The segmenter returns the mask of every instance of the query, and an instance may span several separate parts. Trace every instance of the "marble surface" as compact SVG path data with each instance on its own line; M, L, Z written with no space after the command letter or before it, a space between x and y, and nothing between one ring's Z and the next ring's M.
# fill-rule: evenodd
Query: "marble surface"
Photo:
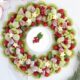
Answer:
M75 55L71 60L68 66L62 69L60 73L56 74L54 74L51 76L47 78L43 77L40 79L35 79L30 76L24 75L21 73L15 70L13 66L9 63L9 60L5 57L3 55L2 48L0 48L0 80L67 80L72 74L73 76L73 74L76 69L78 64L76 56L76 54ZM47 3L52 3L52 2L56 4L59 8L63 8L67 10L69 16L73 19L74 23L74 24L73 26L76 32L76 35L77 45L75 49L75 51L77 54L77 52L80 48L79 46L80 42L80 36L79 38L80 31L80 27L79 23L80 25L80 19L79 21L80 17L80 11L78 9L80 6L80 0L75 1L77 0L46 0ZM0 20L0 33L2 30L2 26L3 28L4 22L8 19L8 15L10 12L14 12L15 11L17 6L19 5L23 5L23 4L27 3L27 0L13 0L9 0L9 1L5 3L1 2L0 3L0 4L3 8L3 15L1 19ZM36 0L33 1L37 2ZM29 1L30 1L32 0L28 0Z

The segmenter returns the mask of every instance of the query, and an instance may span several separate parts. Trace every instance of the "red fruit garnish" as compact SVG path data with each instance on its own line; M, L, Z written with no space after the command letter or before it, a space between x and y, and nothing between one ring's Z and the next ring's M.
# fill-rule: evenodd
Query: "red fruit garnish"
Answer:
M25 68L29 69L30 68L30 64L25 66L27 67Z
M27 58L30 59L33 57L29 54L27 54Z
M22 33L18 35L21 37L24 35Z
M39 24L41 23L41 20L36 20L36 23Z
M20 48L20 51L23 55L24 51L24 48Z
M26 71L27 70L26 66L20 66L20 68L22 71Z
M68 38L65 38L63 42L64 44L68 44Z
M37 37L35 37L33 41L33 43L38 43L39 42L39 38Z
M23 17L23 19L21 20L27 21L28 18L27 17Z
M9 29L10 30L8 26L5 30L5 33L9 33Z
M64 9L59 9L58 12L59 13L61 14L61 18L65 18L65 14Z
M65 61L68 62L71 60L69 58L65 58Z
M20 46L24 44L23 43L22 41L18 41L18 43Z
M59 50L59 46L58 45L54 45L53 48L55 50Z
M47 22L43 22L44 27L45 26L48 26L48 23Z
M55 35L55 36L59 38L63 35L58 32L56 32Z
M31 26L35 26L35 22L33 22L32 21Z
M8 41L6 40L3 42L4 46L7 46L8 45Z
M39 62L37 60L34 64L34 66L39 66Z
M46 10L44 6L40 6L40 11L42 12L40 12L43 17L45 14L45 10Z
M37 71L33 73L34 76L38 76L39 72L38 73Z
M69 50L73 50L75 47L74 43L73 45L72 43L69 49Z
M45 75L47 78L50 74L46 72L45 71Z
M53 31L55 28L55 26L53 24L50 26Z

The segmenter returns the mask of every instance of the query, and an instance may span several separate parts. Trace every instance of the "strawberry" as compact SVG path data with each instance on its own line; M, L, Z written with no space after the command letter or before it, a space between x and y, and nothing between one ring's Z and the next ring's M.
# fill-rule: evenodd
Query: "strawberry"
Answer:
M56 32L55 35L55 36L59 38L63 35L58 32Z
M64 44L68 44L68 38L65 38L63 42Z
M65 62L69 62L71 60L69 58L65 58Z
M6 39L3 43L6 48L8 44L9 43Z
M45 10L46 10L44 6L40 6L40 11L42 12L40 12L43 17L45 14Z
M54 45L53 48L55 50L59 50L59 46L58 45Z
M47 72L45 72L45 76L48 77L50 74Z
M20 68L22 71L26 71L27 70L26 66L21 65Z
M33 43L35 43L39 42L39 38L37 37L35 37L33 41Z
M40 72L37 71L33 72L34 77L35 76L38 76L40 74L38 73Z
M37 19L36 22L38 24L42 23L40 22L42 21Z
M20 46L24 44L23 43L22 41L18 41L18 43Z
M48 23L47 22L43 22L44 27L45 26L48 26Z
M65 14L64 9L59 9L58 12L59 13L61 14L61 18L65 18Z
M22 20L26 22L28 18L27 17L23 17L23 19Z
M69 49L69 50L73 50L75 47L76 46L72 43Z
M31 26L35 26L35 22L33 22L32 21Z
M27 54L27 58L30 59L33 57L29 54Z
M24 51L24 48L20 48L20 51L23 55Z
M50 26L53 31L55 28L55 26L53 24Z

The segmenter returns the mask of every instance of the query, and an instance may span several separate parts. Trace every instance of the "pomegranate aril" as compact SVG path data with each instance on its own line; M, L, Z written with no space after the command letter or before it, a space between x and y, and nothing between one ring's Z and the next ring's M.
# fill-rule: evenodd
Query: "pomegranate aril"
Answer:
M26 66L20 66L20 68L22 71L26 71L27 70Z
M59 38L63 35L58 32L56 32L55 35L55 36Z
M46 72L45 71L45 75L47 78L50 74Z
M3 42L4 46L7 46L8 45L8 41L6 40Z
M59 46L58 45L54 45L53 48L55 50L59 50Z
M74 43L73 45L72 43L69 49L69 50L73 50L75 47Z
M31 26L35 26L35 22L33 22L32 21Z
M27 17L23 17L23 19L21 20L27 21L28 18Z

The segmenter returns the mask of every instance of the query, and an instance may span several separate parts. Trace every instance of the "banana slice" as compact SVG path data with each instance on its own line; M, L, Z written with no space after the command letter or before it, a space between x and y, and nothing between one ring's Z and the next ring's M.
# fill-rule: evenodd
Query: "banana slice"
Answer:
M30 11L26 11L25 15L26 15L27 18L31 18L32 15Z
M18 34L14 34L16 35L13 35L13 39L16 41L17 41L21 38L20 37Z

